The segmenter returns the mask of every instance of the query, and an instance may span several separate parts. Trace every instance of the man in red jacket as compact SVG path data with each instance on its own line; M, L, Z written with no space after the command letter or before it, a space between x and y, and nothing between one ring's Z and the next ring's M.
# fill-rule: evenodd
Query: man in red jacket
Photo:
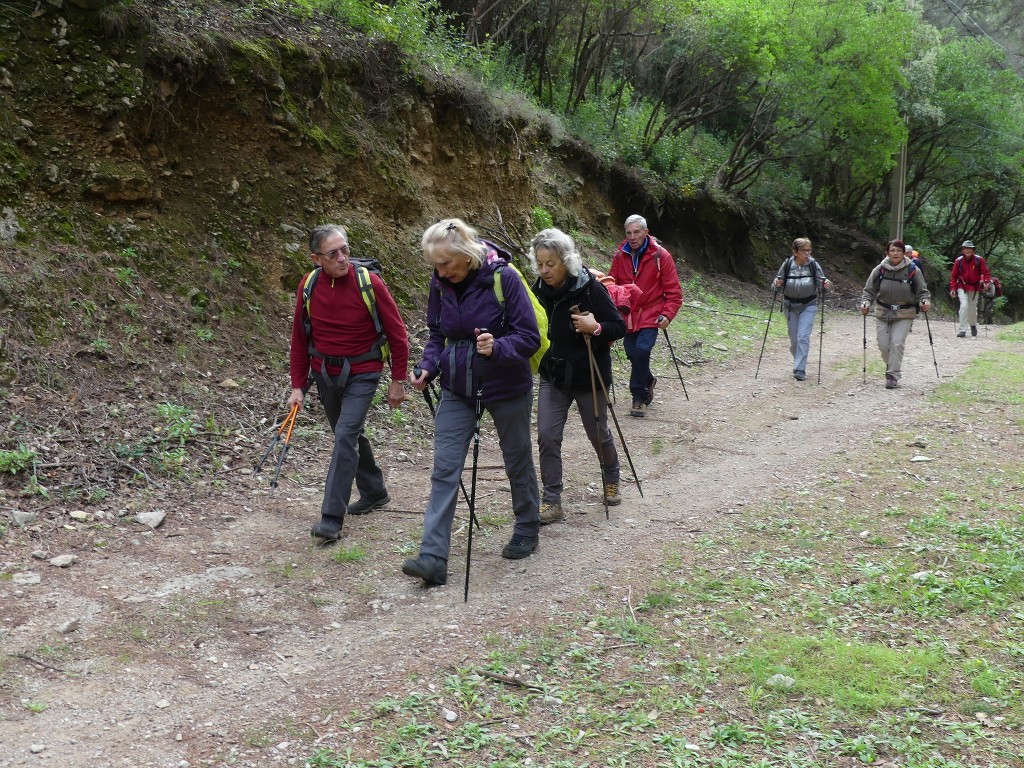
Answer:
M618 248L612 260L610 275L618 285L634 284L643 292L634 299L631 312L627 317L627 333L624 340L624 348L631 363L630 390L632 397L631 416L644 417L652 401L656 379L650 371L651 353L657 340L659 329L666 329L681 307L683 298L674 261L670 253L649 234L646 220L640 215L630 215L625 222L625 240Z
M969 324L972 336L977 336L978 331L977 327L978 297L991 281L991 275L984 258L976 254L973 242L967 240L962 243L961 249L962 255L956 258L951 271L949 290L950 297L959 299L959 325L957 337L965 337Z
M312 379L315 383L334 436L334 447L326 481L320 521L310 532L321 544L339 539L345 514L365 514L390 502L382 474L364 432L364 423L384 368L387 346L390 350L391 379L386 399L393 410L404 402L409 350L406 328L394 300L380 276L350 262L351 251L344 226L323 224L313 229L310 236L310 257L317 268L299 283L294 317L290 355L291 394L287 405L301 404ZM349 505L353 479L359 492L359 500Z

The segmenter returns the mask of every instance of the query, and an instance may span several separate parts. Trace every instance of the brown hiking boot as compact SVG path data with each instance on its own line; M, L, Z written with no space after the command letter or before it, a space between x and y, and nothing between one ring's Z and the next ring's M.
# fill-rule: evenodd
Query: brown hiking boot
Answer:
M630 410L630 415L636 417L645 417L647 410L647 404L641 401L634 401Z
M621 504L622 500L619 490L619 483L606 483L604 487L604 492L608 506L616 506Z
M565 519L565 513L561 504L553 504L545 503L540 506L539 515L540 513L540 523L542 526L561 521Z

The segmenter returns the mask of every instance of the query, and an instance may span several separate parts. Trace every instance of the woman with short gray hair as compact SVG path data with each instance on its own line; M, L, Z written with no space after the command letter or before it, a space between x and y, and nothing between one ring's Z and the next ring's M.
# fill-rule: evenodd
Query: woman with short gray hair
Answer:
M602 494L609 506L620 504L620 466L616 447L607 423L608 404L603 391L610 387L612 374L610 345L626 334L626 324L603 284L586 269L571 237L559 229L551 228L539 232L533 239L529 255L538 277L532 288L548 315L551 346L540 362L537 426L542 490L540 517L542 526L566 518L562 502L563 482L562 441L570 407L575 402L581 417L584 429L599 458L602 469ZM592 361L604 382L604 387L593 377Z

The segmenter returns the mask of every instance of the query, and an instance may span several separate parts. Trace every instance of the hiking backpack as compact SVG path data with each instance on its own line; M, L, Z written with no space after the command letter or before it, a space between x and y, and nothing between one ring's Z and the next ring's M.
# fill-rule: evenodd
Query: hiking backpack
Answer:
M376 309L375 295L369 273L381 274L381 265L376 258L350 258L350 263L355 272L358 289L373 322L377 338L370 350L364 354L347 359L351 362L360 362L372 359L380 359L386 362L390 355L389 345ZM309 353L314 356L323 357L313 346L312 335L312 325L310 313L310 303L312 292L323 268L318 266L306 276L303 285L303 324L305 333L309 343Z
M997 298L1003 296L1003 291L1000 280L996 277L992 277L988 287L982 292L985 297L992 298Z
M820 289L820 285L817 285L818 281L818 269L813 268L817 266L820 270L820 265L813 257L809 257L808 261L806 266L812 267L810 276L816 284L816 289ZM793 258L791 255L786 261L784 265L784 271L783 278L784 284L782 290L785 291L785 284L789 281L790 269L793 262ZM792 278L795 280L802 279L806 276ZM823 280L825 279L823 270L821 270Z
M883 280L887 280L904 284L911 284L918 270L917 266L911 260L911 264L905 279L903 279L892 277L886 277L887 269L883 266L880 268L877 281L879 285L875 287L880 289L881 281Z
M519 278L533 307L540 336L540 348L530 359L530 365L532 373L536 374L539 369L540 362L551 345L549 334L547 313L530 287L526 279L519 269L512 262L495 267L493 285L496 298L502 311L502 325L506 325L505 302L501 277L501 272L508 266Z

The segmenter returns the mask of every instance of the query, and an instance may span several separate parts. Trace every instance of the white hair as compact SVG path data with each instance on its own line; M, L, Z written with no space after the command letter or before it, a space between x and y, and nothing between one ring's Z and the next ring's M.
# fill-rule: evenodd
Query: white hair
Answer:
M531 265L534 271L538 272L536 251L540 250L546 250L558 258L566 268L567 272L574 277L579 275L582 264L582 260L573 240L569 235L556 228L548 228L538 233L532 240L529 255Z

